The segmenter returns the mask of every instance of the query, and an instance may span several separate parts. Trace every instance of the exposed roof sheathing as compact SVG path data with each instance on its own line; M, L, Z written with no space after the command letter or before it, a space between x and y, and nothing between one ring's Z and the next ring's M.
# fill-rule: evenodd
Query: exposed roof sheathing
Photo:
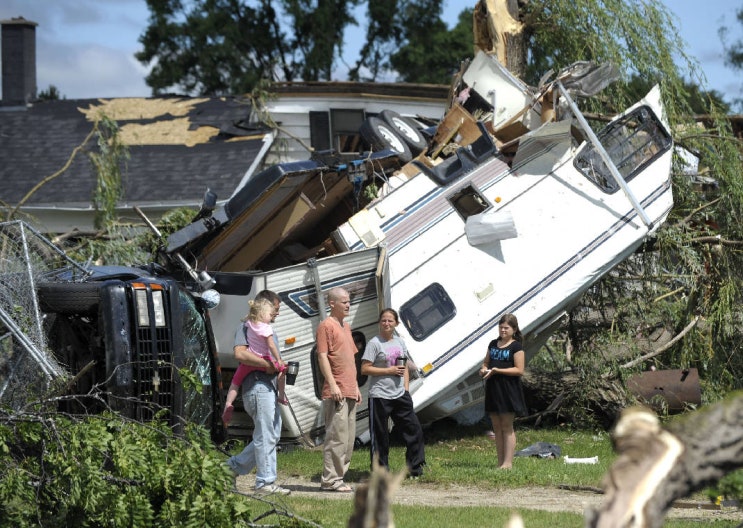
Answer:
M122 140L128 145L130 157L123 170L125 190L124 205L198 203L207 187L215 191L220 199L229 198L261 150L266 130L250 126L250 106L238 98L200 98L166 97L74 100L40 102L26 108L14 108L0 112L0 201L15 205L37 184L64 167L92 129L97 117L104 114L118 123ZM63 174L39 188L25 204L36 207L89 208L95 183L95 175L88 157L90 152L97 150L96 141L90 141L77 155Z

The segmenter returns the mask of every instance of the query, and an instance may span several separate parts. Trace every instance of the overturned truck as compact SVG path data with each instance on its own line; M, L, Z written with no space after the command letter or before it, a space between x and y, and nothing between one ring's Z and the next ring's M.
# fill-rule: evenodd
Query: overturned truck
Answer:
M536 90L513 77L494 57L480 51L456 79L447 111L437 126L426 128L413 117L391 113L369 117L360 131L371 149L350 160L327 152L316 153L308 160L275 165L254 176L225 203L169 237L166 252L177 253L212 274L222 300L210 313L217 350L226 378L237 366L231 352L235 326L247 309L247 299L266 287L280 294L284 305L275 327L284 360L301 362L296 384L287 388L290 404L284 411L284 437L316 443L323 433L320 405L321 376L313 349L315 327L326 315L325 292L339 285L350 291L352 306L348 320L362 343L376 333L379 309L389 305L399 310L403 324L397 329L407 343L415 368L411 390L418 417L425 422L445 417L482 401L484 388L476 372L502 313L516 312L525 336L527 360L534 356L567 311L591 285L629 255L664 222L673 204L670 175L673 145L657 88L596 132L581 113L574 98L591 96L610 82L614 70L585 63L573 65ZM358 409L357 436L363 441L368 429L368 409L364 402ZM247 417L238 413L231 426L233 434L251 429ZM358 375L363 394L366 380Z
M0 348L0 404L18 411L48 409L74 414L94 413L111 410L133 420L146 421L157 418L166 421L178 433L188 421L208 428L216 442L224 437L218 411L222 401L220 370L209 318L209 290L198 284L198 279L154 265L138 267L82 265L72 260L37 231L22 221L0 223Z

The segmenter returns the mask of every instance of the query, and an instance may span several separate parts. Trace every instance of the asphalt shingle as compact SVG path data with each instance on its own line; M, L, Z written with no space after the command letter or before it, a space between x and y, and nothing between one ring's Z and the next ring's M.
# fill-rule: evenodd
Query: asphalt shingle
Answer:
M110 108L122 130L122 137L128 140L130 158L124 170L125 204L142 206L183 201L198 203L207 187L215 191L220 199L228 198L242 179L263 146L262 139L265 129L250 128L250 106L235 98L162 98L140 99L131 98L100 101L96 99L40 102L26 108L0 108L0 201L14 206L37 184L63 168L76 148L81 145L95 124L87 115L93 107ZM95 173L88 156L91 151L98 151L97 143L95 139L88 142L62 174L40 187L26 202L29 206L89 207L95 184ZM158 115L157 105L163 108ZM135 131L126 135L125 130Z

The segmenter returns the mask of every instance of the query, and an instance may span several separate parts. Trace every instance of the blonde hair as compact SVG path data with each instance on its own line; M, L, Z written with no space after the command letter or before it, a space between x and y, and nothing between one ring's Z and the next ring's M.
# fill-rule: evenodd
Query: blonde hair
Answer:
M272 315L274 308L274 304L270 300L262 298L258 298L248 302L250 308L249 313L241 320L244 321L250 320L254 322L262 322L265 318L265 314Z

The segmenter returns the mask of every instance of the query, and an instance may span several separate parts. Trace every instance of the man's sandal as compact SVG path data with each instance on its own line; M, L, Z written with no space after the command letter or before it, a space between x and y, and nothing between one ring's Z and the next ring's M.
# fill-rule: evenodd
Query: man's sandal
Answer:
M347 484L343 482L335 487L325 488L321 487L321 491L334 492L345 493L349 493L354 491L352 487Z

